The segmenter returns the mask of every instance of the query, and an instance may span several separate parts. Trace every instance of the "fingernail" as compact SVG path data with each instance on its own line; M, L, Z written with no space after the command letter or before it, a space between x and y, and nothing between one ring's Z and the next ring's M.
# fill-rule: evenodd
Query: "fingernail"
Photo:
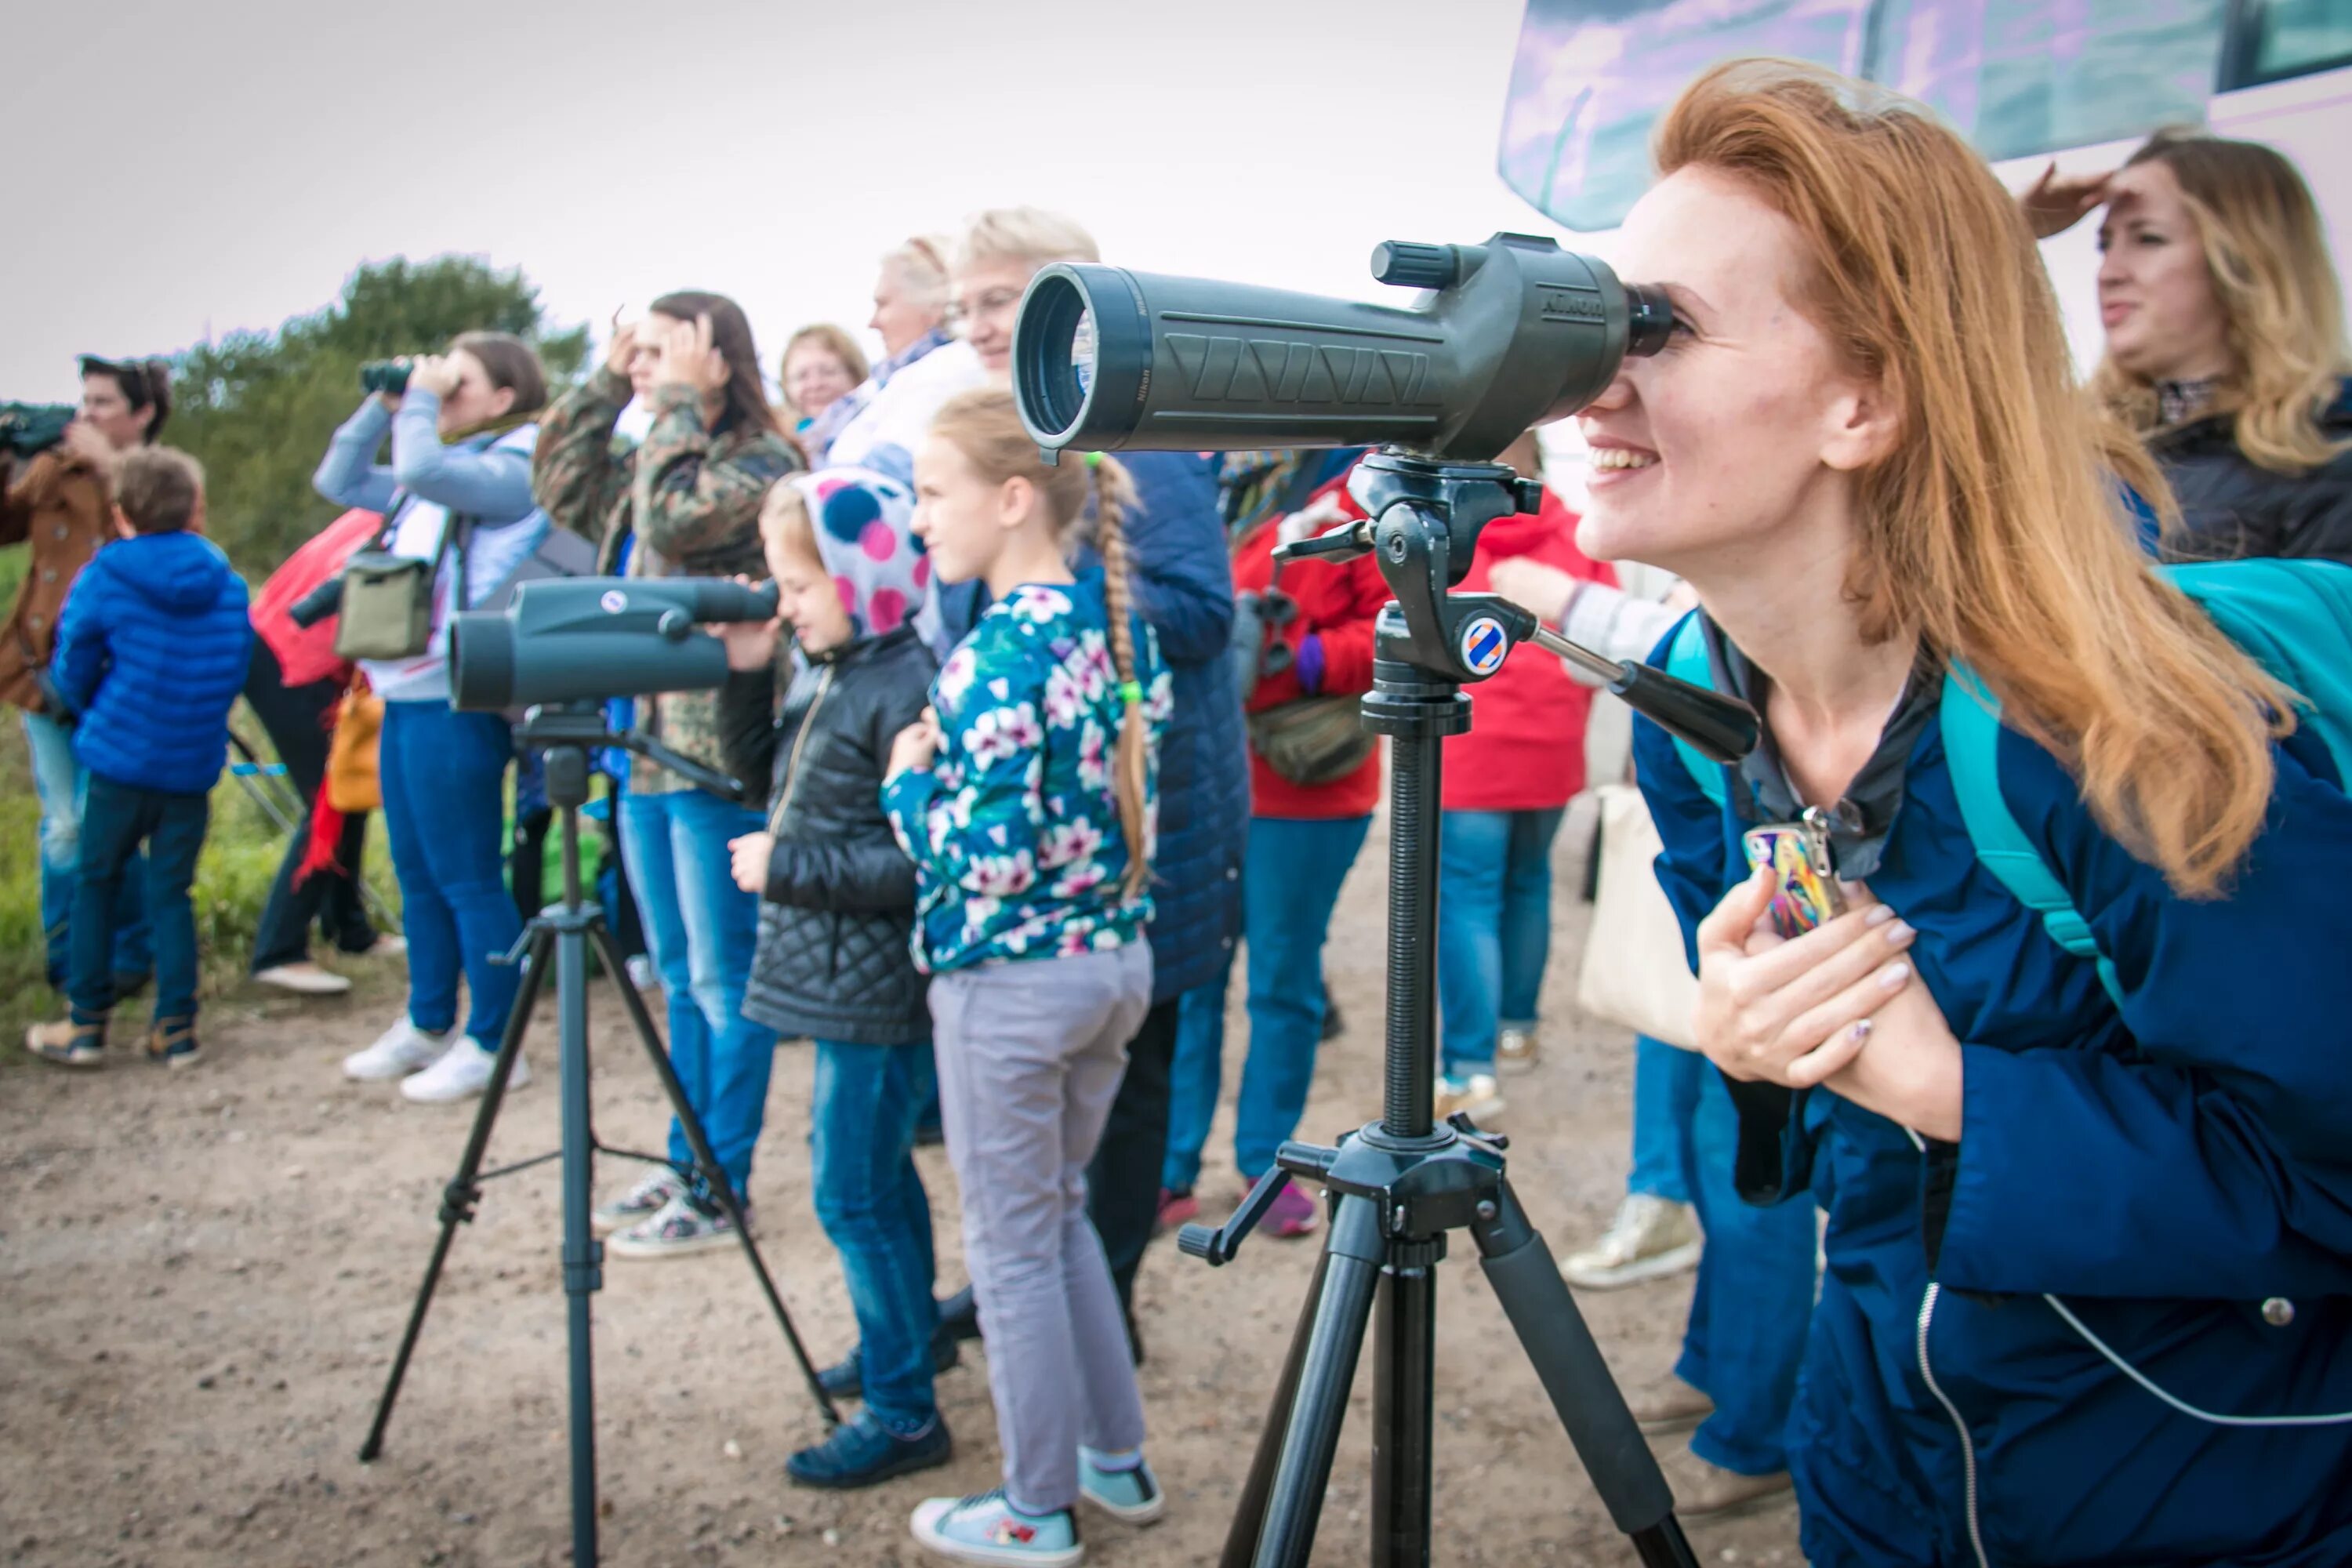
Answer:
M1912 973L1908 963L1898 962L1888 966L1880 973L1878 979L1882 988L1890 991L1898 988L1906 982Z
M1883 904L1872 906L1865 917L1865 925L1873 927L1880 926L1895 918L1895 911L1889 906Z
M1909 942L1916 934L1916 931L1906 923L1898 921L1885 931L1885 939L1892 945L1901 946Z
M1873 1030L1873 1020L1866 1017L1856 1022L1849 1031L1849 1038L1858 1044L1867 1040Z

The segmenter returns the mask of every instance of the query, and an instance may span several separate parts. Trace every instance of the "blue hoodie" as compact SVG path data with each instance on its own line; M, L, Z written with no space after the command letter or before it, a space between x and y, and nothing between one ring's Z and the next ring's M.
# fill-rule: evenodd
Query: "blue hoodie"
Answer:
M1736 1180L1752 1202L1811 1191L1827 1212L1824 1275L1787 1439L1808 1562L1821 1565L2253 1564L2302 1568L2352 1563L2352 1425L2221 1426L2174 1410L2109 1362L2062 1316L2062 1308L2162 1390L2213 1415L2273 1417L2352 1410L2352 971L2341 959L2344 889L2352 884L2352 807L2324 745L2306 731L2280 744L2267 825L2223 899L2187 900L2106 835L2058 761L2016 731L2001 732L1997 772L2004 799L2114 961L2124 1001L2111 1001L2091 962L2068 952L1979 860L1961 818L1930 684L1902 706L1851 792L1871 836L1839 850L1839 873L1863 880L1918 932L1908 957L1964 1048L1963 1135L1957 1144L1927 1142L1832 1092L1731 1083L1740 1119ZM1746 870L1740 831L1790 808L1767 751L1728 776L1727 805L1711 803L1660 728L1635 721L1636 769L1664 846L1656 870L1687 937ZM1711 637L1717 688L1756 696L1738 650Z
M247 587L216 545L193 532L134 536L104 546L76 580L60 617L54 674L60 695L79 718L71 741L75 755L90 772L116 783L176 795L201 795L211 789L226 759L228 714L246 680L250 647Z

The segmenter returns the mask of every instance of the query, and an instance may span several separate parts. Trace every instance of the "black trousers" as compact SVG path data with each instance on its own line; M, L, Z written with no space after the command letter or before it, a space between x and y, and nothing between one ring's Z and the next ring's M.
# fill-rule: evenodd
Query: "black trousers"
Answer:
M316 872L297 888L293 877L309 849L310 818L324 779L329 750L328 720L344 689L331 679L292 688L285 685L278 659L263 638L255 637L245 696L263 726L303 802L303 816L291 837L257 925L252 962L253 972L307 959L311 926L341 951L356 953L367 950L376 938L358 889L368 819L365 812L346 816L335 851L336 870Z
M1173 998L1151 1006L1129 1046L1128 1065L1087 1174L1089 1216L1102 1242L1118 1295L1133 1337L1132 1295L1135 1279L1154 1228L1169 1130L1171 1071L1178 1031L1179 1002Z

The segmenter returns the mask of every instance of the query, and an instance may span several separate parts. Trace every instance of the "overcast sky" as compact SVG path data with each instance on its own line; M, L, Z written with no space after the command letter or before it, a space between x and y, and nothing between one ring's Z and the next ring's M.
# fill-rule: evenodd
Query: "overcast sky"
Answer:
M165 4L12 6L12 80L0 110L16 152L16 216L0 247L7 325L0 336L0 398L74 396L76 353L166 352L239 328L265 328L328 302L360 260L459 251L524 268L559 321L593 321L675 287L715 288L744 302L769 358L795 325L830 318L864 331L876 256L912 231L950 230L978 207L1025 202L1065 209L1093 229L1108 259L1136 267L1369 296L1367 254L1381 238L1479 239L1500 226L1557 233L1495 176L1496 142L1522 0L773 0L621 5L602 1Z
M592 322L678 287L715 288L747 306L769 362L795 326L832 319L863 333L877 257L912 231L949 231L981 206L1026 203L1061 208L1087 225L1116 264L1375 298L1365 259L1380 239L1476 240L1499 228L1559 234L1495 174L1496 141L1524 0L680 0L633 6L598 0L405 0L404 4L12 0L0 123L13 147L8 226L0 233L0 398L72 398L76 354L163 352L320 308L361 260L465 251L527 270L559 324ZM2305 164L2344 258L2352 221L2351 72L2241 93L2215 107L2225 129L2274 142ZM2045 247L2079 357L2097 353L2091 225ZM2069 165L2111 166L2126 144L2078 152Z

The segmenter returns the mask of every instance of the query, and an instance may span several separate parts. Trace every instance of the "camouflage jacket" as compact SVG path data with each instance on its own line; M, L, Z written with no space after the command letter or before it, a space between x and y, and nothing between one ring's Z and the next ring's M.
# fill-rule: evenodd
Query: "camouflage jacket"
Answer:
M664 387L654 395L652 428L633 451L615 442L614 426L633 394L627 378L603 366L543 413L533 463L533 496L554 521L600 543L599 569L609 573L634 535L627 568L631 576L767 574L756 525L761 500L773 483L804 466L791 441L769 430L707 429L697 395L685 387ZM639 727L697 762L720 767L716 692L688 692L639 700ZM685 780L640 758L631 767L630 789L637 793L662 793L689 787Z

